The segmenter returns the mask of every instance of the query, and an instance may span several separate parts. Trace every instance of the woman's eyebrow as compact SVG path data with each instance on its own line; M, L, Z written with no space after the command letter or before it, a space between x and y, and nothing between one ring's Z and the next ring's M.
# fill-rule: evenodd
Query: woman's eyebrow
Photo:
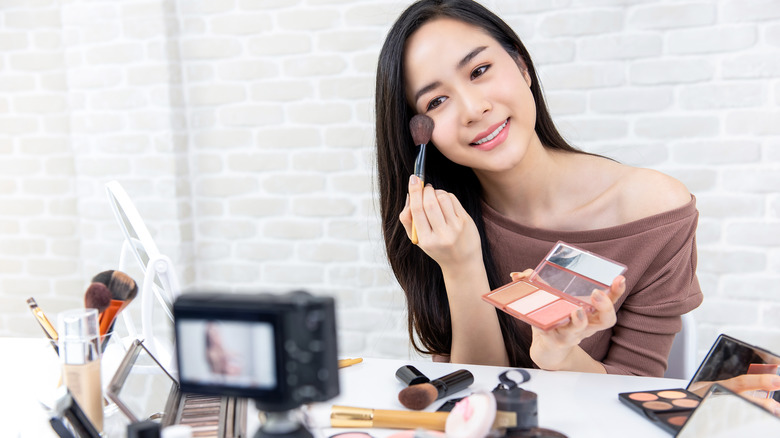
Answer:
M487 46L479 46L471 51L467 54L457 63L456 68L459 70L463 68L476 56L487 48ZM414 99L415 103L422 95L439 86L442 82L436 81L431 83L424 86L415 93Z

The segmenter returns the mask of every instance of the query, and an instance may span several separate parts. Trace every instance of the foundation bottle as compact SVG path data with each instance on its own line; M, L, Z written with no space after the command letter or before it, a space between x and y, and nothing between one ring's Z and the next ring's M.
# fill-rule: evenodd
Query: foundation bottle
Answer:
M62 312L59 316L59 353L63 370L63 380L77 402L98 431L103 432L103 401L101 379L98 315L97 310L84 308Z

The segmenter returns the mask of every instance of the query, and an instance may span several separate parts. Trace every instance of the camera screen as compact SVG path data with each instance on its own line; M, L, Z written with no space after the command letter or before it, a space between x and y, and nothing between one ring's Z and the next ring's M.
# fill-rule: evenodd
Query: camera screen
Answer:
M181 383L201 385L269 390L276 388L276 364L274 334L274 327L270 322L229 320L181 319L176 325L178 349L180 353L179 373Z

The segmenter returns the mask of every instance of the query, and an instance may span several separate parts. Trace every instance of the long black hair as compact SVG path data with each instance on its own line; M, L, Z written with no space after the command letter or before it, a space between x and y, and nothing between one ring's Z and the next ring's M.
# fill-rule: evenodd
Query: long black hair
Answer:
M411 242L398 218L405 204L409 176L412 172L416 153L408 122L416 112L406 100L404 73L404 49L408 38L425 23L436 18L451 18L480 28L497 41L532 78L531 90L536 106L535 130L544 147L574 152L580 152L567 143L556 129L547 108L530 55L515 32L497 16L477 2L469 0L421 0L411 5L401 14L388 33L380 54L377 68L375 101L377 168L383 236L390 265L406 296L408 309L408 333L413 346L420 353L449 355L452 339L449 305L440 266ZM427 148L426 183L454 194L475 222L480 234L483 257L491 289L507 282L509 278L500 278L485 233L481 204L481 185L472 169L452 162L446 158L434 147ZM497 310L507 355L512 366L534 367L529 355L531 339L530 327Z

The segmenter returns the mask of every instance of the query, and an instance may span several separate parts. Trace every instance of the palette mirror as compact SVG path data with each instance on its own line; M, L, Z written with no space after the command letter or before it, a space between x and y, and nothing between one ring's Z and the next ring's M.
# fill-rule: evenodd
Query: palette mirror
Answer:
M767 373L778 374L780 367L780 356L764 349L744 342L722 333L716 340L688 385L686 389L701 395L715 382L723 381L743 375L752 373L751 364L765 364L769 367L761 367L761 373ZM780 402L780 390L764 395L770 397Z
M612 281L626 270L625 266L610 260L562 242L558 242L539 265L532 276L531 280L539 281L569 295L577 297L589 297L595 288L601 289L608 288Z
M762 407L718 384L712 384L696 410L692 412L676 436L682 438L707 437L711 438L771 436L780 436L780 419Z

